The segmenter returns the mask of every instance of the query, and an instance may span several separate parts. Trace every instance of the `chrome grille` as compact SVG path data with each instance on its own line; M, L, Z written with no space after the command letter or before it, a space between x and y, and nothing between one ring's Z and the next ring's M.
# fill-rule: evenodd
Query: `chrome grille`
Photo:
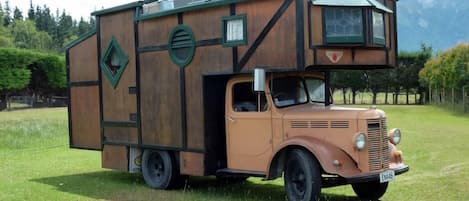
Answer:
M389 168L389 151L387 133L387 127L386 118L380 119L371 119L367 121L368 125L368 141L369 163L369 170L374 171Z

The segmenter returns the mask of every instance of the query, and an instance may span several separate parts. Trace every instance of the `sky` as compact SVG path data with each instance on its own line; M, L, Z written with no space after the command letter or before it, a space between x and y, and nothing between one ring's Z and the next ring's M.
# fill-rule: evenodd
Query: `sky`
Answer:
M42 7L45 3L51 10L51 12L55 14L57 8L59 9L61 14L63 9L76 20L80 20L80 17L84 17L84 19L88 19L91 13L97 10L100 10L104 8L108 8L124 4L133 2L138 0L32 0L33 5ZM12 11L16 5L23 12L23 16L27 16L28 9L30 8L30 0L8 0ZM0 0L4 9L5 6L5 0Z

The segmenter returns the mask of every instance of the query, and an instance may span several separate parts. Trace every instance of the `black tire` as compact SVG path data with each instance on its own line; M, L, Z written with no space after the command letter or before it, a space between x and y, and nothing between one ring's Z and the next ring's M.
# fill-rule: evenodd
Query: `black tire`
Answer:
M316 161L308 152L301 150L295 149L290 152L287 159L285 166L284 174L285 188L288 200L293 201L305 201L318 200L320 195L321 189L321 176L319 166Z
M378 181L370 181L372 182L368 182L352 184L352 187L354 191L359 198L363 200L377 200L383 196L386 191L388 186L388 182L382 183Z
M152 188L157 189L170 189L176 187L178 187L181 182L181 178L178 167L177 162L167 151L157 151L148 149L144 151L142 159L142 171L145 182Z

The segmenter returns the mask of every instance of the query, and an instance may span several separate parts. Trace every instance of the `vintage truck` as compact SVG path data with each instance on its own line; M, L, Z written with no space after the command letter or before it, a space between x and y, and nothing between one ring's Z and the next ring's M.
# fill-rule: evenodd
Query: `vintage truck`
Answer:
M69 111L70 147L102 151L102 168L142 173L145 181L152 188L165 189L178 187L186 176L214 176L236 180L243 180L250 176L264 178L270 180L284 176L286 194L289 200L314 200L319 199L321 188L350 184L360 198L377 199L385 193L389 180L409 170L396 146L401 140L400 129L388 130L385 113L375 108L359 109L332 106L330 90L330 71L345 69L374 69L393 68L396 64L396 0L220 0L202 1L182 0L164 1L140 1L92 13L96 18L96 29L70 44L66 52L70 98Z

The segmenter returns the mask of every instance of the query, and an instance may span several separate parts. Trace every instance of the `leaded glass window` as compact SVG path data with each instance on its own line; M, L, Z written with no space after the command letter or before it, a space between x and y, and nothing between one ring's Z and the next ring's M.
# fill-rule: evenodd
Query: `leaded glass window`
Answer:
M363 21L362 8L347 8L333 7L329 7L324 9L325 13L325 27L326 43L364 43L363 26Z

